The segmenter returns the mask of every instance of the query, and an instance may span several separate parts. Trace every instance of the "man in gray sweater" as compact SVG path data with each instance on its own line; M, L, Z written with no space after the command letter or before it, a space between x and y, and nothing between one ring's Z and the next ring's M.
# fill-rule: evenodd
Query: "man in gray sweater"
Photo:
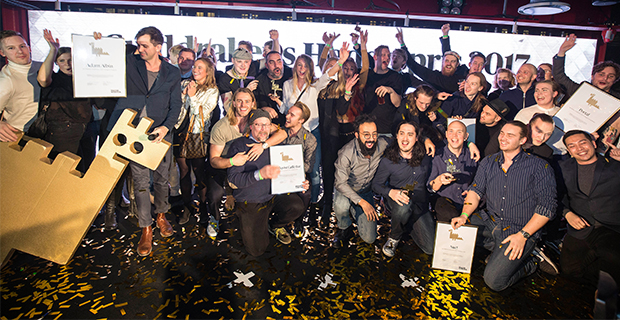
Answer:
M334 210L338 223L338 230L334 239L334 247L338 248L347 243L353 235L351 219L349 213L352 213L357 225L360 236L366 243L373 243L377 235L377 225L378 217L373 204L373 196L371 188L371 183L384 151L388 145L388 141L382 137L378 137L376 124L373 116L363 114L356 118L355 127L355 139L346 144L338 153L338 158L335 164L335 177Z

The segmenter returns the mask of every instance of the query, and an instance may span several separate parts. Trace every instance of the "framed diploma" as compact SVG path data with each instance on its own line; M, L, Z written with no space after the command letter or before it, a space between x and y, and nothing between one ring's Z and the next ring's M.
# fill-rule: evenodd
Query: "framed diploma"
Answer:
M432 268L439 269L448 270L457 272L470 273L472 264L473 256L477 233L477 227L465 225L460 227L455 231L449 223L437 222L436 235L432 264Z
M466 127L468 135L469 133L468 141L477 141L475 140L475 136L476 128L475 130L476 123L476 119L474 118L467 118L461 119L450 118L446 119L448 120L447 124L449 125L453 122L455 121L459 121L463 123Z
M558 111L554 117L555 125L564 132L575 129L583 130L590 133L597 131L602 126L620 109L620 100L590 84L591 83L583 82L575 93L569 99L562 108Z
M72 39L73 78L74 94L75 98L104 97L126 97L126 74L125 39L119 38L105 37L99 40L95 40L93 36L88 36L73 34Z
M271 186L272 194L278 194L299 192L304 191L303 187L303 183L305 180L303 152L301 144L296 144L294 145L288 145L274 146L269 148L271 165L279 166L281 170L279 176L271 181Z

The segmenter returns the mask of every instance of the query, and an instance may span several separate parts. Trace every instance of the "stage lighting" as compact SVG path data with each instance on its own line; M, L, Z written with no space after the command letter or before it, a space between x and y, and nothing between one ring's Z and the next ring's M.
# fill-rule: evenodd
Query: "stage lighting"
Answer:
M570 10L570 4L568 3L557 1L531 0L529 4L519 7L518 12L523 15L551 15L566 12Z
M445 14L460 15L461 13L461 9L464 3L464 0L440 0L439 2L440 8L440 12L441 14Z

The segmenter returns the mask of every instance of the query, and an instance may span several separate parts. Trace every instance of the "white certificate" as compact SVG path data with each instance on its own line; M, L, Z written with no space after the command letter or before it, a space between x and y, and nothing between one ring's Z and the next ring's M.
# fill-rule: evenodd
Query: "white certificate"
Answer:
M476 128L475 130L476 123L476 119L474 118L466 118L462 119L448 118L448 125L455 121L459 121L463 123L466 127L467 132L469 135L468 139L465 140L469 141L476 141L475 138L475 134Z
M437 222L436 235L432 264L432 268L448 270L457 272L470 273L472 264L474 249L476 241L477 227L465 225L460 227L455 231L449 223Z
M290 145L274 146L269 148L271 165L279 166L281 170L279 176L271 181L271 193L276 194L291 193L304 191L303 184L305 180L303 151L301 144L296 144L294 145Z
M565 132L575 129L582 130L591 133L596 131L610 119L620 108L620 100L590 84L584 81L578 89L558 112L554 115L555 126Z
M73 76L74 94L75 98L104 97L126 97L126 71L125 40L121 38L117 38L105 37L99 40L95 40L93 36L87 36L72 34L72 41Z

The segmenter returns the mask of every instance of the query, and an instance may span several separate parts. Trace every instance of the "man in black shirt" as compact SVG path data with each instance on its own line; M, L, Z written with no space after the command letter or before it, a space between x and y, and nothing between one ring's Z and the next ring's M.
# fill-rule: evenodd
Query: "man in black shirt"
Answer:
M481 159L488 155L496 153L500 151L498 138L501 128L506 122L504 116L507 115L510 109L503 101L496 99L484 106L476 123L476 145L479 149L481 154Z
M546 144L553 133L555 125L552 117L546 114L540 113L533 116L528 125L529 129L529 138L524 147L525 151L536 155L550 163L553 161L553 149Z
M257 78L258 82L257 90L255 92L257 97L258 107L268 112L272 118L272 122L277 124L283 126L286 120L284 115L280 113L278 102L271 97L277 97L279 101L283 101L283 83L292 77L292 69L287 66L283 65L282 57L280 53L276 51L271 51L265 56L266 64L266 69L263 69Z
M374 55L375 66L373 70L369 70L366 86L364 90L365 98L365 106L363 112L375 116L378 133L383 134L390 135L392 122L398 106L400 105L402 96L402 81L401 77L396 71L389 69L390 57L390 51L387 46L381 45L375 50Z

